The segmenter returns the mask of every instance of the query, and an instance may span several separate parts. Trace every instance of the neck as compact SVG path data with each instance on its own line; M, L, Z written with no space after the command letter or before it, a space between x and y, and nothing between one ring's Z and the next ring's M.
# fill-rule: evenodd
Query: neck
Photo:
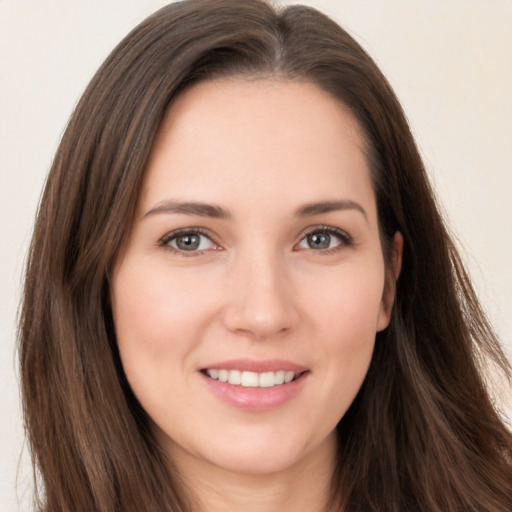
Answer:
M188 457L184 460L175 453L175 462L187 488L194 494L194 511L203 512L224 512L228 510L236 510L240 512L295 512L299 510L313 510L319 512L329 512L330 487L335 464L336 442L334 432L319 448L305 456L291 467L272 473L244 473L232 471L209 464L203 460Z

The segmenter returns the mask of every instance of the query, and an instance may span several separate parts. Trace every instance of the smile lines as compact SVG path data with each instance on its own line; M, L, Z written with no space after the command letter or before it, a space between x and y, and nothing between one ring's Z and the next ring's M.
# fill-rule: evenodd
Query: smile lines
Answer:
M215 380L237 386L248 387L255 387L267 388L281 385L290 382L302 374L304 372L298 372L281 370L274 372L266 372L260 373L247 371L220 369L206 369L204 372L207 376Z

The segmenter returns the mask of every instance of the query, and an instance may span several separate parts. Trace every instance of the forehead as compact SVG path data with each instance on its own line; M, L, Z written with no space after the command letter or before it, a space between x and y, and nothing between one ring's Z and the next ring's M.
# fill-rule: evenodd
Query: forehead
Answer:
M367 161L364 152L364 141L358 123L348 108L312 83L263 79L250 80L238 79L219 79L200 83L185 91L172 103L165 116L154 143L147 166L141 198L142 203L155 201L165 194L194 199L200 194L200 199L215 202L230 202L236 196L247 202L258 201L268 197L268 203L307 202L317 199L339 199L342 195L357 196L358 200L373 201L373 193Z

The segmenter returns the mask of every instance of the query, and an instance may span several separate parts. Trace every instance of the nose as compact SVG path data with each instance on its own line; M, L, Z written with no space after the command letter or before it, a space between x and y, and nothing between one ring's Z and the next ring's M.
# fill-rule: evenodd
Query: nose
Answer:
M296 327L299 319L296 300L291 279L285 263L274 255L264 255L260 253L244 258L239 258L232 269L230 279L228 279L229 299L224 312L224 322L227 329L232 332L260 340L271 338L292 330Z

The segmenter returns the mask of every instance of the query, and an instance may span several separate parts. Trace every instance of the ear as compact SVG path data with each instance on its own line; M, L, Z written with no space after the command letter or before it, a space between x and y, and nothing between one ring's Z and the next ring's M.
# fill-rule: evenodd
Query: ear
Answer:
M390 319L396 292L396 284L399 277L402 265L402 258L404 241L401 233L397 231L394 235L391 258L391 265L387 265L383 295L382 297L377 325L377 331L383 331L389 324Z

